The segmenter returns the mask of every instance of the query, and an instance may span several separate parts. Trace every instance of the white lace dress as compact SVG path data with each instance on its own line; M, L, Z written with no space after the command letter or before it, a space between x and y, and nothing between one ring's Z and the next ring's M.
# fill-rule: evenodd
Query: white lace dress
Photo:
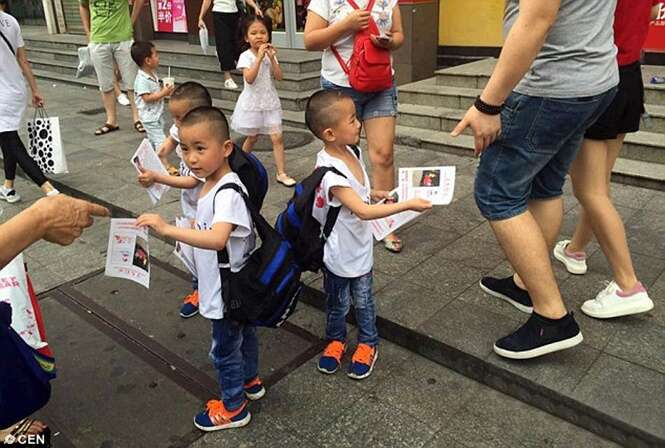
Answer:
M273 83L270 59L266 56L263 60L254 83L250 84L244 81L244 87L237 101L231 120L231 128L242 135L274 134L282 132L282 113L280 100ZM241 54L237 65L238 69L250 68L255 63L257 56L249 49Z

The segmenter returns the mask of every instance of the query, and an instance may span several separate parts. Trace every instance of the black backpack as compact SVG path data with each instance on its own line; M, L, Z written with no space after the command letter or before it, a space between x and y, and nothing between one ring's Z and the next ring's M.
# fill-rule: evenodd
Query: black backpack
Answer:
M254 205L259 212L268 190L268 176L265 168L259 159L251 153L246 153L235 144L234 148L228 160L231 170L237 174L246 188L250 200Z
M296 260L302 271L317 272L323 265L323 254L325 242L332 231L340 211L342 207L331 207L328 212L325 224L322 227L318 220L312 216L312 212L317 190L325 174L331 172L346 178L344 174L332 167L318 167L310 175L295 186L295 191L286 208L276 219L275 229L292 245ZM360 149L354 145L351 147L357 158L360 158Z
M222 283L222 294L225 310L225 316L233 320L255 326L278 327L294 312L303 285L300 280L301 270L295 261L293 251L290 245L260 214L257 207L236 183L223 184L216 192L215 196L223 189L232 189L240 194L249 210L255 227L261 240L261 246L252 252L246 265L238 272L231 272L227 250L218 251L217 255Z

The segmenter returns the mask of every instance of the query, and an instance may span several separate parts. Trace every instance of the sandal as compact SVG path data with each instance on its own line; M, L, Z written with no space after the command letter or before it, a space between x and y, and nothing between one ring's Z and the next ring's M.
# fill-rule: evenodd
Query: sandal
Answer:
M296 185L296 180L292 178L285 173L281 173L276 175L276 181L287 187L292 187Z
M141 121L138 121L134 122L134 127L136 131L140 133L144 133L146 132Z
M384 244L384 248L390 252L395 253L399 253L401 252L403 248L403 244L401 239L397 238L393 238L391 239L387 238L383 240Z
M103 126L95 130L95 135L98 136L104 135L118 130L120 129L119 126L114 126L106 122Z

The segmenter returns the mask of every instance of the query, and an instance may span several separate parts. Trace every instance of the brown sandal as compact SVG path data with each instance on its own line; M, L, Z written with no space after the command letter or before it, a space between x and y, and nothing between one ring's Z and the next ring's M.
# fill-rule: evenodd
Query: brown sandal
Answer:
M95 135L98 136L104 135L118 130L120 129L119 126L114 126L106 122L103 126L95 130Z

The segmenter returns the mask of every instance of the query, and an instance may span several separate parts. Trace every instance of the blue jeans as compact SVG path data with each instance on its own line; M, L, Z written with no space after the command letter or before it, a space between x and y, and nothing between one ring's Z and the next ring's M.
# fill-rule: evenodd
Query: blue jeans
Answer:
M258 343L255 327L241 324L230 319L224 319L211 320L212 326L212 346L209 354L214 366L217 369L223 404L227 410L234 410L240 407L245 401L244 384L258 375Z
M165 141L166 137L164 130L164 120L163 116L157 121L152 121L148 122L142 121L143 126L146 132L146 137L149 141L154 151L158 151L161 146Z
M586 130L600 117L612 100L616 92L615 87L604 93L590 97L561 99L528 96L513 92L506 101L501 116L501 136L484 151L480 159L475 181L475 199L482 216L491 221L508 219L526 212L528 200L543 200L561 196L566 174L580 147Z
M374 346L378 345L378 333L376 327L376 314L372 288L373 275L371 271L365 275L355 278L349 278L339 277L324 268L324 287L326 295L326 337L328 341L336 340L346 342L346 317L353 301L359 333L357 342Z
M321 87L326 90L335 90L343 92L353 99L356 109L356 115L360 121L365 121L373 118L390 117L397 117L398 102L396 85L393 80L393 87L379 92L365 93L356 91L352 88L336 85L322 77L321 80Z

